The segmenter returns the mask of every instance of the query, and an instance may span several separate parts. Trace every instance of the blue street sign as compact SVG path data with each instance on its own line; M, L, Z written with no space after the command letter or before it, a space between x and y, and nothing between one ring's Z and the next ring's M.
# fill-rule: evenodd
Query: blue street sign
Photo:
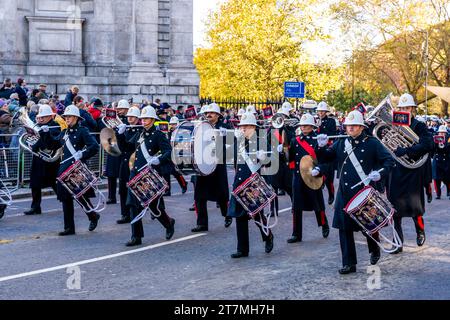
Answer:
M284 87L284 94L285 98L305 98L305 83L303 82L285 82Z

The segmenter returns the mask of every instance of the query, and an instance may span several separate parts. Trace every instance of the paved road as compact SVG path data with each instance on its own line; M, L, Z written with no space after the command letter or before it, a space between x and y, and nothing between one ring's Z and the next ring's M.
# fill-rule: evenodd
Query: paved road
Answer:
M225 230L222 218L214 203L209 203L210 231L202 234L193 234L189 231L195 224L195 214L187 210L192 202L192 184L186 195L181 195L177 184L173 183L173 196L166 199L168 211L176 220L176 231L173 241L164 241L165 231L156 220L144 217L145 238L143 246L131 249L123 246L130 236L130 225L116 225L115 220L119 218L119 205L109 206L102 216L96 232L88 232L88 219L78 208L76 215L77 236L59 238L56 233L62 230L62 214L60 204L52 197L46 199L43 206L44 214L30 217L20 214L31 205L29 200L15 202L0 223L0 300L7 299L450 299L450 200L434 200L426 213L427 243L419 249L416 245L412 220L404 222L406 241L404 253L394 256L383 254L375 274L368 272L369 256L362 234L357 234L358 273L341 277L337 272L341 262L337 231L332 229L329 239L323 239L312 212L304 217L304 242L295 244L285 243L291 232L290 203L288 197L282 197L280 203L283 210L275 230L275 246L272 254L266 254L257 228L250 224L250 257L233 261L229 256L236 248L235 224ZM379 274L380 289L376 289L378 282L371 280ZM326 211L330 221L333 214L330 206ZM78 270L80 275L79 290L77 280ZM74 269L71 264L79 265Z

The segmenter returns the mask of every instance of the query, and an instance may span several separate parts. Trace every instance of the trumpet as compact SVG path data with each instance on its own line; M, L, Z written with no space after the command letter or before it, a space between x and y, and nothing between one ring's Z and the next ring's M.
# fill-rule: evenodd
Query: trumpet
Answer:
M284 116L280 114L277 114L273 116L270 121L272 127L276 129L279 129L285 126L294 127L296 127L299 123L300 121L297 119L284 119Z

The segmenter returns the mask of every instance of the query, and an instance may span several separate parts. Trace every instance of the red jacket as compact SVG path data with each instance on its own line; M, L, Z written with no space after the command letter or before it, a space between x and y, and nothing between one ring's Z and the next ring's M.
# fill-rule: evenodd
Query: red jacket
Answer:
M94 120L98 120L99 119L101 115L101 111L91 106L89 109L89 113L90 113Z

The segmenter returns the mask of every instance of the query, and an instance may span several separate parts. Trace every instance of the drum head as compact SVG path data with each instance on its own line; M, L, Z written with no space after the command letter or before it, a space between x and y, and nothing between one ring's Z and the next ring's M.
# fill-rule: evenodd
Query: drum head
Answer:
M214 172L217 166L216 145L216 139L217 135L214 130L213 126L207 122L201 122L196 125L193 134L193 141L192 148L193 160L193 164L197 171L202 175L208 175Z
M372 189L371 187L367 187L363 189L348 203L348 204L345 210L348 212L352 212L356 209L360 207L367 199Z

